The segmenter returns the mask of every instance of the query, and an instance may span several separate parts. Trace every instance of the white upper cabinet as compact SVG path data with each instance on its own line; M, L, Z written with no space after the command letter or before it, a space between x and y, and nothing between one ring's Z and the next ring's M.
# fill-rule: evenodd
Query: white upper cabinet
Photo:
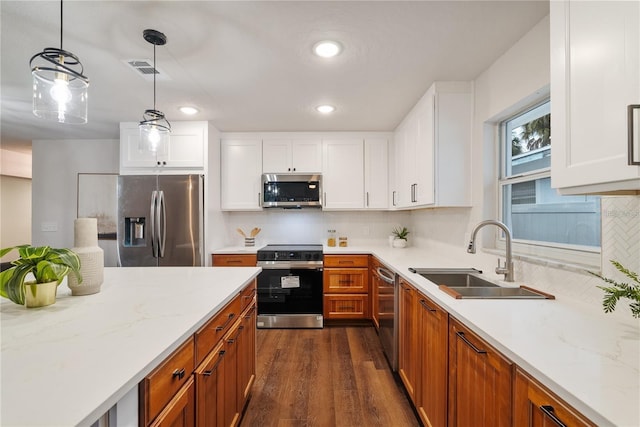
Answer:
M261 210L260 199L261 193L262 139L240 139L230 138L221 140L221 209L238 211L245 210Z
M320 138L316 139L263 139L263 153L262 166L264 173L319 173L322 169L322 143Z
M208 127L207 122L173 122L168 146L162 147L156 152L143 151L139 149L139 131L137 122L120 123L120 174L168 173L172 174L183 173L206 172L207 147L208 143Z
M368 209L387 209L389 204L388 201L388 140L385 138L366 138L364 141L364 188L365 194L364 207Z
M640 3L636 1L552 1L550 5L551 21L551 85L552 149L551 171L552 183L563 194L609 193L640 192L640 91ZM632 105L638 107L629 112Z
M345 138L343 139L326 139L322 140L323 158L323 209L328 210L363 209L365 200L364 191L364 142L362 138Z
M436 82L429 89L394 132L394 147L395 179L392 194L393 208L403 208L453 206L470 206L470 164L471 130L473 101L472 84L468 82Z

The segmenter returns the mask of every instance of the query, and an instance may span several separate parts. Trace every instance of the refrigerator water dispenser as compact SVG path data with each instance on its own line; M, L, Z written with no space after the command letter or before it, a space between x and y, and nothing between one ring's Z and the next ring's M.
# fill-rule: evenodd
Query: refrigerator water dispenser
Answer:
M124 246L131 247L142 247L146 246L145 233L145 217L125 217L125 227Z

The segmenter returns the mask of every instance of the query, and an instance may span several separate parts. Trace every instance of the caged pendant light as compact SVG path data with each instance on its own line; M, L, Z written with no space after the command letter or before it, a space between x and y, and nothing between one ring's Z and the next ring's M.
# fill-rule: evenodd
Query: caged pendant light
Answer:
M49 47L31 57L30 64L32 70L33 86L33 113L37 117L62 123L83 124L87 122L87 112L89 79L83 75L83 67L78 57L70 52L63 50L63 0L60 4L60 48L53 48Z
M146 41L153 44L154 48L153 69L154 69L153 98L153 109L146 109L143 115L143 120L139 123L140 139L139 149L145 151L156 152L160 149L166 149L171 131L171 126L169 122L161 111L156 110L156 46L161 45L165 45L167 40L164 34L156 30L148 29L143 31L143 36Z

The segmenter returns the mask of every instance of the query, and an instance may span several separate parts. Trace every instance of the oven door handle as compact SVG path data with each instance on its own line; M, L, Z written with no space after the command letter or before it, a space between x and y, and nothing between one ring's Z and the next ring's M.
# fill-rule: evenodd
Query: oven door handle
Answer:
M294 262L276 262L278 263L271 262L267 262L263 263L259 262L256 265L264 270L312 270L323 271L323 266L321 260L318 264L312 264L306 263L297 264Z

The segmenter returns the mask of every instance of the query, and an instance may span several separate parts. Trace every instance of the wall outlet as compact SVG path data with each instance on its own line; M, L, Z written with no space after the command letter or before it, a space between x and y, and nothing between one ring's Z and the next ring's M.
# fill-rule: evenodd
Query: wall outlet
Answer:
M42 222L41 225L41 231L44 232L56 232L58 231L58 227L57 222Z

